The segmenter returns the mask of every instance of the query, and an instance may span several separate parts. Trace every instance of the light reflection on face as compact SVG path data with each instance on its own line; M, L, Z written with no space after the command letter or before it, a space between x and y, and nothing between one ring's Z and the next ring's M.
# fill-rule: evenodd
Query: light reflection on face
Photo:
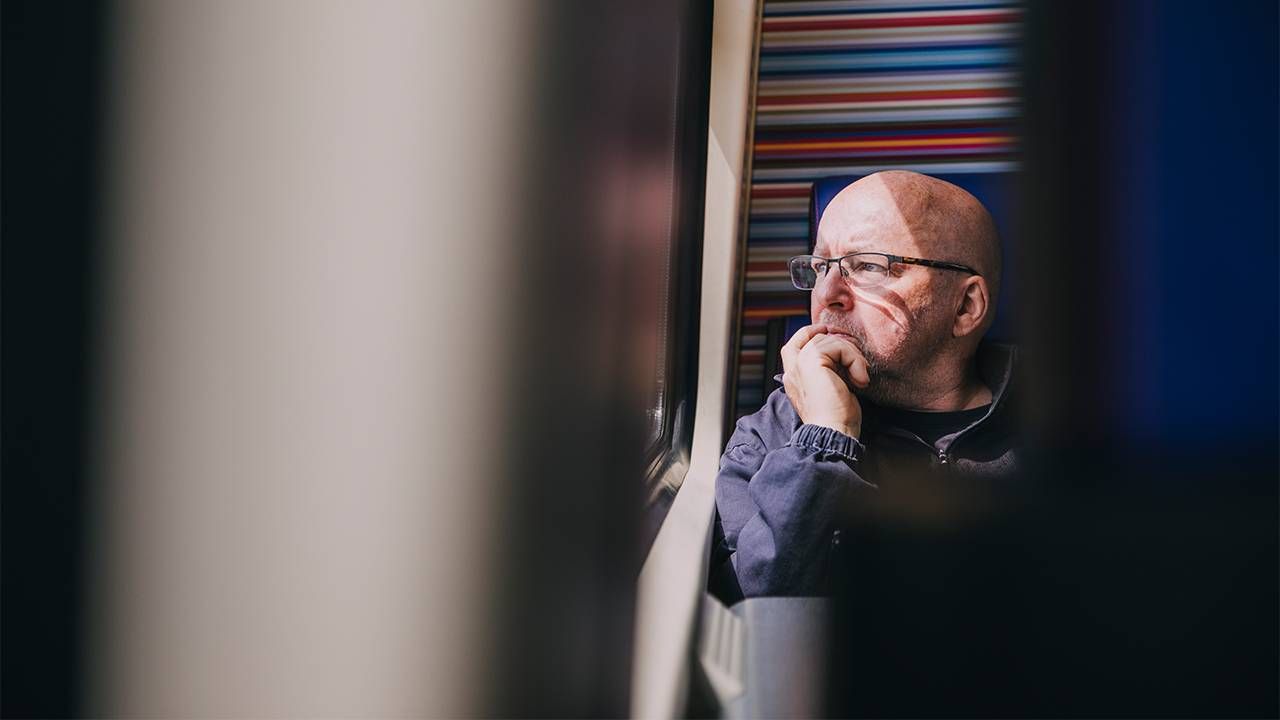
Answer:
M823 323L850 335L870 363L872 384L864 393L879 404L904 405L912 398L912 389L950 332L950 317L937 298L946 279L924 267L895 264L882 286L853 288L838 272L827 272L811 293L811 321ZM873 186L856 193L841 193L829 206L821 222L814 254L830 258L861 251L874 251L907 256L930 257L927 247L915 236L886 191Z

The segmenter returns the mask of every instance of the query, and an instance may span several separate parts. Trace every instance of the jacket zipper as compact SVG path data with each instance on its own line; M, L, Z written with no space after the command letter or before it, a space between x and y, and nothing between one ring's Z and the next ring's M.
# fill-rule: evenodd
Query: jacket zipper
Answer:
M886 431L886 434L900 437L914 441L925 447L929 448L932 454L936 455L941 465L949 464L950 458L947 451L949 451L951 446L959 436L953 439L944 450L939 450L919 436L911 432L895 428L891 428Z
M951 455L950 450L959 439L968 433L984 421L986 417L957 434L944 448L940 450L913 433L895 428L889 429L887 434L894 435L915 441L927 448L936 456L940 464L947 465L950 463Z

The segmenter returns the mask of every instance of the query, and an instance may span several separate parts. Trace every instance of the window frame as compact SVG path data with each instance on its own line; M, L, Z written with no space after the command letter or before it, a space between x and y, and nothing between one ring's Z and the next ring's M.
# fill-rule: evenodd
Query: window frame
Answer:
M662 403L662 427L658 437L645 448L646 535L643 548L650 547L689 468L697 390L703 236L711 76L712 2L690 3L683 18L680 71L676 94L677 111L674 156L670 266L665 323L667 330Z

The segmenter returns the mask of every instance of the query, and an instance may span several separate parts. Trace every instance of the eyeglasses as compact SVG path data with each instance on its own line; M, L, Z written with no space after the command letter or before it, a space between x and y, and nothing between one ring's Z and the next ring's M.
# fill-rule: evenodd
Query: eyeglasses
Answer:
M980 275L976 270L961 264L874 252L859 252L836 258L824 258L813 255L796 256L789 259L791 279L796 288L803 290L814 290L819 278L825 276L831 264L838 264L843 278L849 280L854 287L873 287L883 284L889 276L891 266L896 263L919 265Z

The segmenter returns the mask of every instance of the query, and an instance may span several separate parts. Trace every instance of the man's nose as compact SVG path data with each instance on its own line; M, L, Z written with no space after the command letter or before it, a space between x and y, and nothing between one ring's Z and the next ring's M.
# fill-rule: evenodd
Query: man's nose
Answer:
M844 278L839 267L833 264L826 273L819 276L813 291L814 298L820 308L831 308L841 310L846 310L852 307L852 292L848 283Z

